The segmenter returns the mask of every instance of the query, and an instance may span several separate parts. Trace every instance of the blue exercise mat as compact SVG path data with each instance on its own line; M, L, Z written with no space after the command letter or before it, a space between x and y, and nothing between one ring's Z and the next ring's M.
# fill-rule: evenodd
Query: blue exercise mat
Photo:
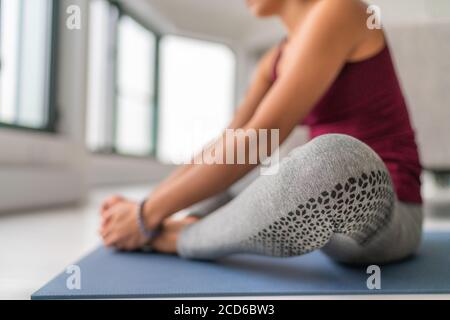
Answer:
M427 233L417 256L396 264L381 266L381 290L368 290L367 285L368 274L365 267L351 267L335 263L319 251L304 256L281 259L247 255L234 255L216 262L190 261L173 256L150 253L122 253L103 248L99 248L78 262L81 273L80 280L81 289L68 290L66 283L71 274L63 272L31 296L34 299L114 298L194 297L223 296L301 295L372 294L397 294L450 293L450 233Z

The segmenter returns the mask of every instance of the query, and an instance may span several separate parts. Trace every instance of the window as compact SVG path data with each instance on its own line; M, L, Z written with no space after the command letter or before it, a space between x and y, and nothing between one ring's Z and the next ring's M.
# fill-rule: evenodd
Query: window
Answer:
M123 154L146 155L152 153L154 147L153 143L154 103L154 69L156 40L156 36L127 16L120 18L118 36L117 104L117 108L116 147L118 152Z
M121 7L106 0L91 0L90 5L89 86L88 93L87 132L87 144L90 150L136 156L155 156L164 161L171 162L183 160L189 157L204 144L219 134L222 129L229 123L233 112L235 59L233 54L229 48L221 44L187 38L173 35L161 37L143 24L124 12Z
M150 31L129 16L120 11L118 7L104 0L93 0L90 6L90 49L88 107L87 118L88 127L87 138L87 143L90 149L96 151L113 151L121 154L142 156L154 154L154 145L155 82L156 36Z
M90 4L89 27L89 54L88 77L87 118L87 144L90 150L95 151L112 151L114 144L113 140L114 124L114 70L115 58L114 54L115 28L119 13L116 7L110 5L108 1L104 0L92 0Z
M176 162L188 159L206 143L217 136L224 129L231 119L233 112L234 97L235 63L234 55L229 48L221 44L175 36L165 36L161 43L160 92L158 155L162 161Z
M0 31L1 64L0 77L0 123L12 126L52 130L52 120L50 95L51 89L52 38L53 1L49 0L36 1L32 0L2 0L0 4L1 8Z

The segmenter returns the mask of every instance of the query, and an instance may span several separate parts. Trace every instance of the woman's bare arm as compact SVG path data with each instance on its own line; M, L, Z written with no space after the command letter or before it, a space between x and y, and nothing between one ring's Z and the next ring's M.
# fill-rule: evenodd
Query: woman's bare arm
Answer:
M302 26L301 30L290 40L290 51L285 53L285 61L283 73L265 96L248 122L244 125L243 129L279 129L280 135L280 143L283 142L296 125L304 118L313 106L325 92L366 33L365 26L366 15L359 10L354 10L353 1L323 1L316 6ZM193 166L164 190L152 196L147 203L145 210L147 225L150 229L154 228L166 217L197 202L223 191L251 170L256 165L252 164L236 164L232 165L218 164L200 164ZM249 153L248 141L243 141L246 146L246 152ZM236 145L237 135L233 141L225 141ZM230 147L225 144L224 150ZM342 6L351 6L343 9Z
M247 124L254 114L257 108L270 88L272 83L271 75L273 64L278 50L277 46L266 53L259 63L250 86L246 94L244 99L237 110L231 122L226 128L235 129L241 128ZM195 166L192 164L185 164L177 168L162 182L153 191L153 196L166 192L174 182L187 173ZM218 139L224 138L224 133L223 133ZM202 156L199 153L196 157ZM214 146L212 144L206 148Z

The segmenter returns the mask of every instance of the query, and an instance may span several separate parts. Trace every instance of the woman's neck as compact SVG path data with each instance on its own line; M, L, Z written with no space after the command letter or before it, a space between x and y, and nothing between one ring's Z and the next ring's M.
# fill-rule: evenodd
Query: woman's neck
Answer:
M315 3L320 0L286 0L284 4L279 13L279 17L281 18L282 22L287 30L288 34L288 38L298 30L305 17L313 7Z

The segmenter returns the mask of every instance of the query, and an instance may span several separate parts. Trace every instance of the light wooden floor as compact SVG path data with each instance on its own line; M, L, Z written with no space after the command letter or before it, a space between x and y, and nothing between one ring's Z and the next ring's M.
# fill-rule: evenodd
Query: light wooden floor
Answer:
M48 210L26 212L0 216L0 299L29 299L30 295L67 266L75 261L98 245L100 240L96 232L99 220L98 211L99 204L104 197L112 193L120 193L139 199L145 195L149 188L140 186L117 189L104 189L93 192L87 203L81 206L66 208L56 208ZM429 230L450 230L450 212L446 218L442 214L440 218L426 218L425 228ZM348 296L322 297L323 298L353 298ZM426 298L426 296L411 296L408 298ZM319 297L288 297L292 298L321 298ZM449 299L449 295L440 297Z

